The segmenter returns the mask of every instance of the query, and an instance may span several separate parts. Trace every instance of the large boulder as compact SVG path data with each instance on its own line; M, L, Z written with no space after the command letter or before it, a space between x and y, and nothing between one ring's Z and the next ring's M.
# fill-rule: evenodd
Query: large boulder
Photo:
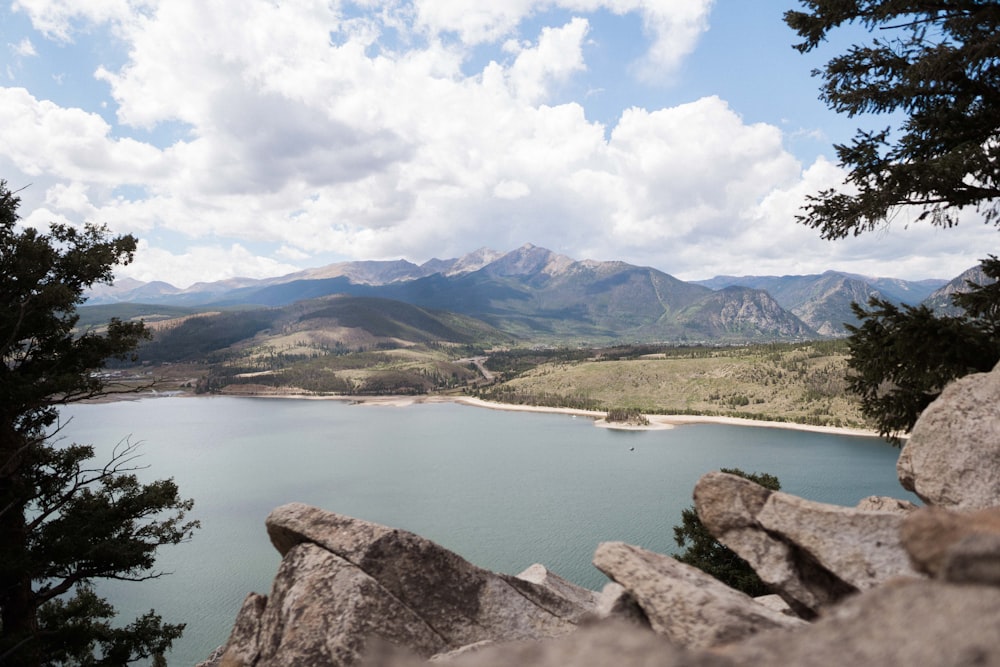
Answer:
M804 623L801 619L791 617L757 602L745 594L730 588L702 571L680 562L673 558L620 542L607 542L599 545L594 556L594 565L628 591L645 613L653 630L663 635L679 646L693 648L710 647L744 638L762 630L795 627Z
M283 559L262 613L254 608L249 624L238 616L236 627L256 625L259 629L254 642L243 643L235 631L222 658L222 665L265 667L314 667L318 665L355 665L371 641L380 638L406 647L419 655L428 657L449 646L449 640L362 570L324 549L312 544L301 544L290 550Z
M400 645L424 658L472 644L553 637L565 634L595 614L600 597L537 568L523 578L489 572L472 564L447 549L415 534L332 513L297 502L276 508L266 520L269 537L283 558L269 597L251 596L244 604L220 663L227 666L328 665L355 665L369 642L381 639Z
M913 510L917 509L917 505L910 501L883 496L876 496L872 495L862 499L855 507L855 509L867 511L892 512L903 514L907 514Z
M582 609L596 609L600 602L601 594L579 586L559 576L540 563L535 563L516 575L517 579L527 581L542 587L548 589L561 598L571 601L576 604Z
M283 556L293 546L305 542L314 543L348 561L369 575L434 627L447 628L448 641L456 647L488 639L501 641L559 635L570 631L594 610L557 593L552 589L511 575L497 574L475 566L448 549L413 533L333 513L300 503L291 503L275 509L266 520L267 530L273 544Z
M260 654L260 646L261 628L263 617L267 607L267 597L256 593L250 593L245 599L239 611L228 641L226 646L220 647L206 663L202 663L199 667L219 664L220 660L225 656L225 664L231 667L238 667L244 665L253 665L257 660Z
M933 665L937 667L1000 666L1000 642L997 637L1000 626L1000 587L958 585L929 580L897 580L852 597L829 609L815 622L794 632L771 633L754 636L743 642L726 647L721 652L734 667L757 667L761 665L794 665L798 667L912 667L916 665Z
M969 375L948 384L938 398L922 412L901 452L897 465L898 476L903 487L915 493L928 504L942 507L976 509L990 507L1000 502L1000 364L992 372Z
M835 509L763 489L740 477L709 475L698 484L702 519L772 541L791 556L783 566L800 577L805 588L825 577L856 593L828 601L811 624L749 597L674 559L619 542L599 545L593 562L614 581L601 595L581 588L536 565L515 577L490 573L413 534L295 504L277 509L268 520L269 534L284 557L269 597L252 594L245 600L228 643L205 667L319 667L363 664L382 667L425 664L425 660L468 667L516 664L544 666L613 664L627 666L747 667L760 665L908 667L913 664L958 665L1000 665L1000 507L976 512L893 507L887 512ZM898 566L897 557L885 557L893 525L915 567L934 579L886 575ZM636 622L606 626L588 623L606 604L633 609ZM824 533L845 544L832 550Z
M600 592L589 590L575 584L559 576L539 562L530 566L520 573L516 577L549 589L557 595L578 605L582 609L588 610L588 614L594 620L615 619L632 622L647 627L649 623L642 610L628 591L615 582L608 582Z
M678 647L648 629L618 621L602 623L586 627L570 635L554 639L516 642L490 646L437 659L432 663L456 667L607 667L611 665L626 667L733 667L733 660L702 651L688 650ZM427 663L418 657L406 654L387 644L379 644L367 657L361 667L427 667Z
M963 586L928 580L913 580L886 585L854 596L828 609L820 619L797 629L762 632L741 641L710 649L684 649L636 626L612 625L589 627L559 639L492 646L448 660L445 664L455 667L504 667L515 665L538 667L605 667L752 667L793 665L797 667L912 667L916 665L933 665L937 667L1000 667L1000 643L997 639L997 629L1000 625L1000 587ZM425 662L384 649L370 656L364 667L417 667Z
M916 575L900 542L899 531L906 513L894 507L892 511L868 511L809 501L786 493L771 491L745 478L720 472L705 474L695 486L694 499L699 518L711 534L749 563L764 582L770 585L800 615L811 618L820 610L850 594L869 589L895 576Z
M960 512L934 507L925 507L912 513L904 522L901 532L902 541L915 567L933 577L959 583L977 583L1000 585L1000 506L972 512Z
M646 628L650 628L650 622L644 611L632 595L619 583L612 581L605 585L599 595L596 613L597 619L613 619L621 621L627 621Z

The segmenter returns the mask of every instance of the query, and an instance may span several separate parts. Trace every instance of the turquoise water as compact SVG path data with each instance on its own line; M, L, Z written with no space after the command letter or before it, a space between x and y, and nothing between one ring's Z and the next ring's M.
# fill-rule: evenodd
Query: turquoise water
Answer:
M415 532L454 550L477 565L515 574L537 561L580 585L598 589L607 581L589 562L600 541L621 540L667 554L675 549L672 529L691 500L693 485L703 473L726 466L778 475L785 491L818 501L850 505L871 494L911 498L896 482L895 466L898 450L877 439L826 435L767 428L699 425L640 432L595 428L590 420L560 415L504 412L446 403L395 407L349 404L337 401L178 397L66 407L62 414L70 422L62 434L72 441L93 444L104 457L123 437L142 442L143 479L175 478L184 497L192 497L202 526L191 542L162 550L156 565L172 575L140 584L106 583L99 588L128 620L154 607L167 621L188 623L186 632L169 657L171 665L194 665L225 640L242 600L251 591L266 593L280 560L265 532L264 519L274 507L293 500Z

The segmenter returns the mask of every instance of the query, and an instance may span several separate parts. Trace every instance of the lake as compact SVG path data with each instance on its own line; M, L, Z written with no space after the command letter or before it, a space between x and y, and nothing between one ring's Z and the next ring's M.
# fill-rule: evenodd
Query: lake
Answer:
M816 501L850 505L873 493L916 500L899 486L894 469L899 450L875 438L851 437L767 428L697 424L667 430L629 431L596 428L589 419L559 415L491 410L450 403L431 403L400 407L351 404L339 401L210 397L171 397L65 407L62 412L67 440L95 445L102 460L123 437L142 442L142 479L175 478L183 496L196 499L193 515L203 523L191 542L161 550L156 566L171 575L143 583L102 582L98 589L112 600L126 621L154 607L168 622L187 622L185 634L168 657L171 665L194 665L225 640L244 596L251 591L267 593L280 560L265 534L264 519L273 508L293 500L417 533L488 569L515 574L537 562L581 585L598 590L607 580L589 562L600 541L620 540L663 553L674 552L673 531L700 475L723 466L778 475L783 490Z

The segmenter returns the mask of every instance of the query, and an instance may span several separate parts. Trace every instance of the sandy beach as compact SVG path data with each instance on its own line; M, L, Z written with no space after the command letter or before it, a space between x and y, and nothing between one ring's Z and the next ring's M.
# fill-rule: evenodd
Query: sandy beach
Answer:
M454 397L453 402L492 409L527 411L532 412L543 412L581 416L595 419L595 426L628 430L652 430L669 429L682 425L702 423L775 428L861 437L879 437L876 431L839 427L811 425L786 422L756 420L733 417L692 415L645 415L650 425L631 425L610 423L605 420L606 412L597 411L505 404L485 401L470 397Z
M878 438L878 432L862 429L804 424L789 422L769 421L720 416L696 415L646 415L649 425L634 425L606 422L606 412L577 409L499 403L466 396L418 395L414 396L367 396L345 395L320 395L300 393L281 394L230 394L237 396L260 398L288 398L314 400L332 400L347 401L360 406L403 407L419 404L451 402L474 407L497 410L560 414L592 419L596 427L626 430L658 430L671 429L678 426L703 423L781 429L859 437Z

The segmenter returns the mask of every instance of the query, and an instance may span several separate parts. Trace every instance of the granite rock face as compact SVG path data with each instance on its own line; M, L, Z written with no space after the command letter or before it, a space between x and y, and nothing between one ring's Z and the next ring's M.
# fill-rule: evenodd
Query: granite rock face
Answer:
M633 595L620 584L612 581L605 585L599 595L596 615L598 619L612 619L629 622L646 628L650 628L650 622L645 612L635 599Z
M1000 588L987 586L973 587L926 580L900 580L852 597L830 609L814 623L795 632L761 634L740 643L725 647L721 652L734 666L791 665L798 667L912 667L916 665L933 665L937 667L1000 666L1000 643L997 632L1000 622Z
M607 667L621 665L631 667L731 667L734 663L729 659L706 652L696 652L678 647L648 629L621 622L612 621L585 627L569 636L532 642L514 642L491 646L449 657L440 663L452 667ZM367 657L361 667L420 667L428 664L414 656L399 651L385 644L380 644Z
M219 664L264 667L356 664L370 641L386 640L425 657L477 643L531 639L564 635L595 614L598 596L545 572L541 583L480 569L446 549L414 534L295 503L276 508L265 521L270 539L283 558L269 597L252 595L245 602Z
M901 538L915 568L933 577L959 583L977 583L1000 585L1000 506L972 512L962 512L933 507L925 507L908 516L902 527Z
M903 487L915 493L929 505L951 508L981 509L995 505L1000 497L1000 364L989 373L974 374L959 379L948 385L934 402L924 410L915 424L910 437L901 452L897 465L898 476Z
M869 589L895 576L916 574L900 542L899 533L905 514L895 509L888 511L861 510L813 502L784 493L771 491L749 480L730 474L715 472L701 477L694 490L695 505L701 522L720 541L749 563L765 583L769 584L800 615L810 618L826 606L856 592Z
M310 667L323 664L346 665L357 663L371 639L377 637L406 646L419 655L429 656L447 647L449 642L439 632L369 575L343 559L318 546L304 543L291 549L282 561L260 620L255 659L244 664L265 666ZM241 648L233 641L224 655L224 661L237 649L243 654L252 654L252 647Z
M267 606L267 597L251 592L245 599L239 611L227 645L217 652L217 658L225 658L225 665L250 665L256 662L260 654L260 640L262 620Z
M1000 588L963 586L928 580L914 580L887 585L856 595L830 609L819 620L796 629L762 632L746 639L708 650L680 648L658 635L635 626L614 625L587 627L559 639L491 646L453 658L445 663L453 667L508 667L514 665L540 667L620 667L864 667L912 667L923 664L938 667L995 667L1000 665L1000 643L997 639L997 628L1000 621ZM371 655L364 667L416 667L424 663L415 657L384 651Z
M598 545L593 562L596 567L625 588L633 596L648 618L652 629L677 645L688 648L704 648L739 640L765 629L796 627L804 622L758 603L744 593L734 590L698 569L666 556L620 542L609 542Z
M855 509L867 511L894 512L902 514L906 514L919 507L911 501L882 496L868 496L860 501L855 507Z
M572 583L551 571L542 564L536 563L515 576L516 578L529 582L550 590L556 595L577 605L582 609L591 610L596 609L600 603L601 598L600 594Z

